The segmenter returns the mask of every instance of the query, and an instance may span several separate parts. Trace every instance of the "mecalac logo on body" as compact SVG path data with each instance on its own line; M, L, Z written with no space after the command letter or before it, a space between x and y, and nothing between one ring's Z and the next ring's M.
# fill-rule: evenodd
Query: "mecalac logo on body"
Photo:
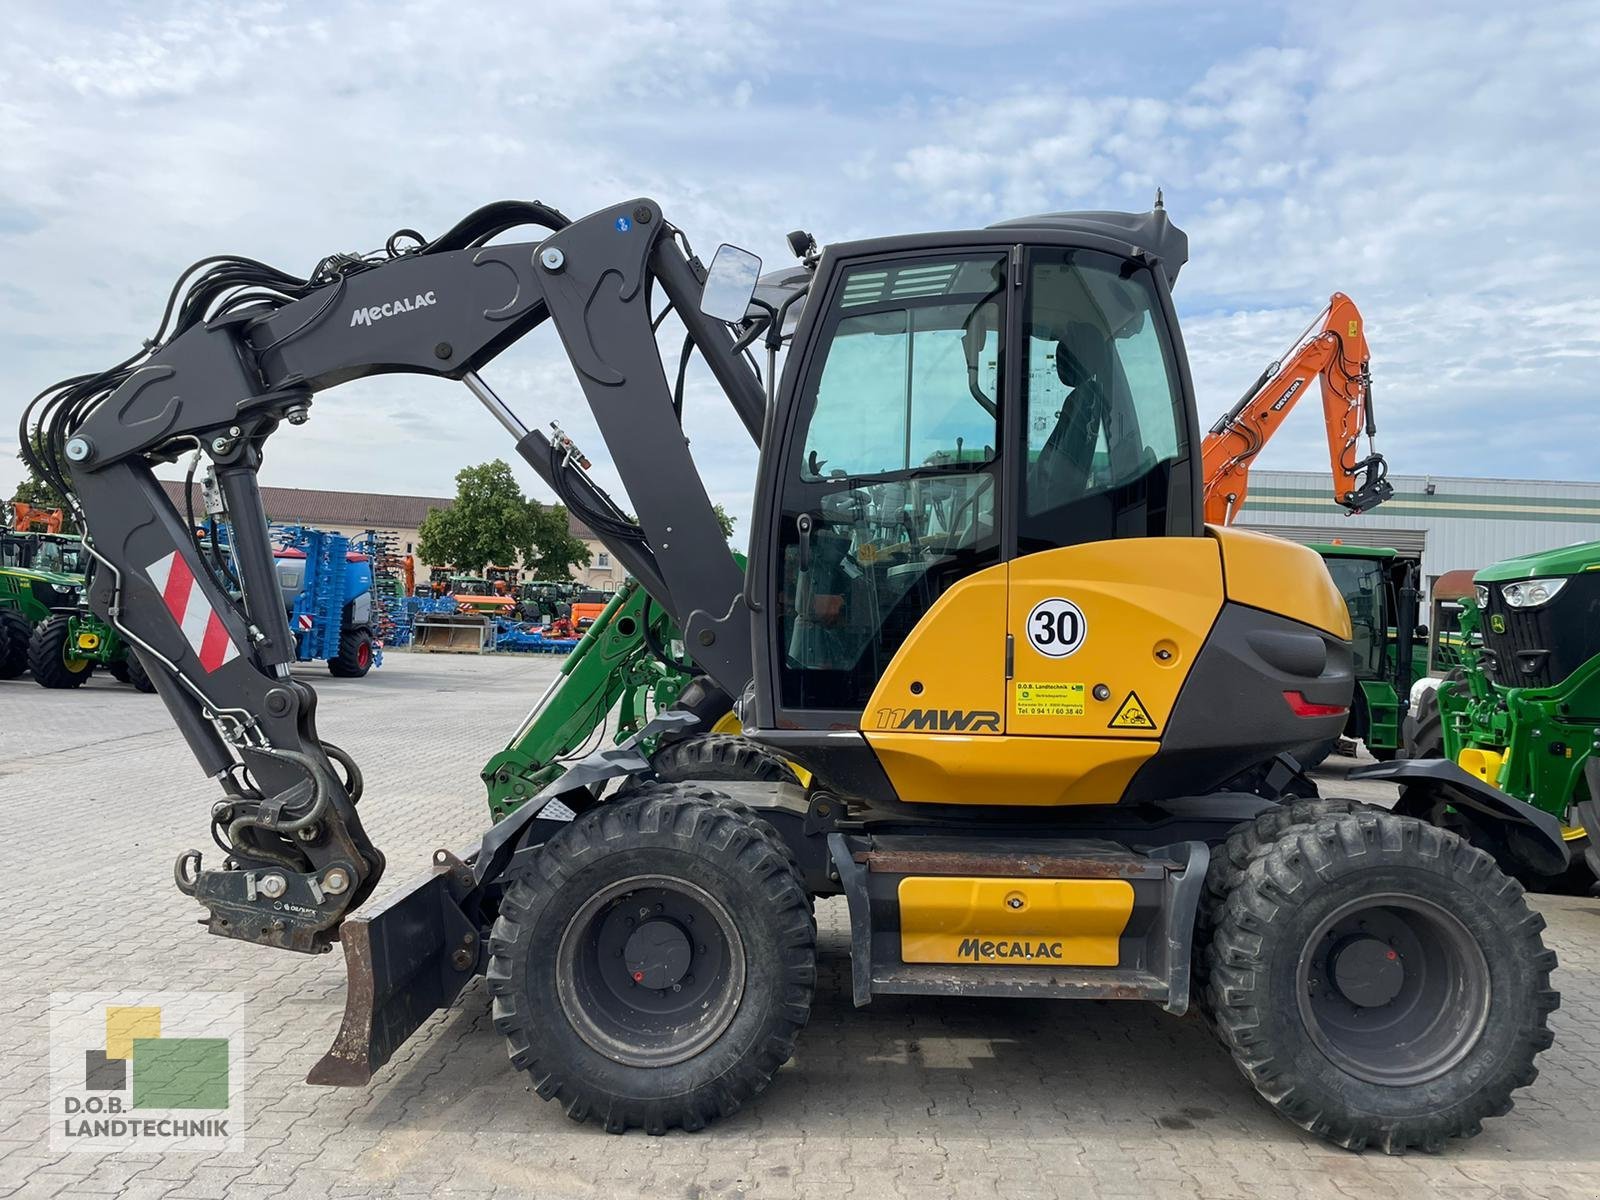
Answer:
M376 322L386 318L418 310L437 303L435 292L431 290L408 298L404 297L378 305L358 308L353 311L350 323L351 327L360 326L370 326Z
M964 938L958 946L958 956L976 961L1032 959L1059 960L1063 957L1062 943L1058 941L993 940L974 938Z
M942 732L999 732L1000 714L992 710L897 709L883 708L876 711L877 728L881 730L908 730Z

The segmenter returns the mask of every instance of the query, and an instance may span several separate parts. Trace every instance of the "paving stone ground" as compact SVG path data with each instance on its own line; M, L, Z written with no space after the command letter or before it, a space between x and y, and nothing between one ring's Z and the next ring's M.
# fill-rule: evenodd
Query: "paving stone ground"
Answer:
M1480 1137L1435 1156L1350 1155L1300 1135L1260 1104L1200 1022L1141 1005L881 998L859 1012L848 1001L848 942L838 902L820 904L822 967L815 1009L794 1058L756 1105L700 1135L612 1137L539 1101L508 1064L480 985L427 1024L365 1089L315 1089L301 1081L339 1026L344 986L339 956L301 957L210 937L194 923L199 908L172 887L171 862L183 848L207 845L205 814L213 798L156 700L99 677L78 693L47 692L26 679L0 683L0 816L3 844L0 998L0 1196L232 1197L442 1195L572 1197L1056 1197L1406 1197L1573 1199L1600 1196L1600 1146L1594 1109L1600 1090L1600 900L1541 897L1564 999L1538 1081ZM223 1155L52 1153L47 1135L48 994L124 988L244 992L250 1029L243 1149ZM477 768L504 740L557 666L552 660L395 654L365 681L339 681L315 669L323 734L357 754L368 776L363 818L391 864L387 887L423 870L432 847L464 845L484 822Z

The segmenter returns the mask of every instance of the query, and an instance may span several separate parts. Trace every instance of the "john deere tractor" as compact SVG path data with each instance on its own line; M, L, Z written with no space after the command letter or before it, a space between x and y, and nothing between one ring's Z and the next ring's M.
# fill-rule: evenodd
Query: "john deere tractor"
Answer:
M155 689L142 665L113 627L94 615L82 601L84 582L81 541L73 535L8 532L0 535L0 679L16 678L28 670L39 684L48 688L72 688L84 684L98 666L105 666L116 678L147 694Z
M1458 608L1458 621L1433 620L1434 662L1450 670L1419 681L1413 715L1406 723L1406 751L1410 758L1447 758L1486 782L1558 817L1572 852L1573 868L1559 881L1588 889L1600 871L1600 688L1600 541L1512 558L1476 572L1469 587L1448 587L1448 576L1435 585L1435 609ZM1541 854L1530 860L1513 837L1500 857L1530 884L1554 885Z
M1427 644L1417 637L1419 559L1392 549L1321 543L1310 547L1321 555L1351 614L1356 690L1342 736L1363 742L1372 756L1381 762L1395 758L1403 745L1402 732L1412 681L1425 673ZM1296 756L1305 768L1314 767L1338 746L1337 736L1305 749Z

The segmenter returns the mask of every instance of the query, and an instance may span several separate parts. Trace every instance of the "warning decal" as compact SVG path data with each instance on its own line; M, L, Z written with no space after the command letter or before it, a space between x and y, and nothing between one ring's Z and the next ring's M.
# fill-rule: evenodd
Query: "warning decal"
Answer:
M1157 726L1135 692L1130 691L1107 727L1114 729L1131 729L1154 730Z
M1085 686L1082 682L1020 682L1015 683L1014 710L1018 716L1084 716Z

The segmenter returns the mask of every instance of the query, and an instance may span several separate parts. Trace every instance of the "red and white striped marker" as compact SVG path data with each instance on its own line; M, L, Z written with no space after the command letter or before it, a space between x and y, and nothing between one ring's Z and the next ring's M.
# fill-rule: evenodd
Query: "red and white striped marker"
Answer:
M147 566L146 571L206 672L210 673L237 656L238 652L220 617L211 607L198 580L181 554L175 550Z
M311 615L307 614L302 614L297 620L299 630L310 631L313 627L313 619Z

